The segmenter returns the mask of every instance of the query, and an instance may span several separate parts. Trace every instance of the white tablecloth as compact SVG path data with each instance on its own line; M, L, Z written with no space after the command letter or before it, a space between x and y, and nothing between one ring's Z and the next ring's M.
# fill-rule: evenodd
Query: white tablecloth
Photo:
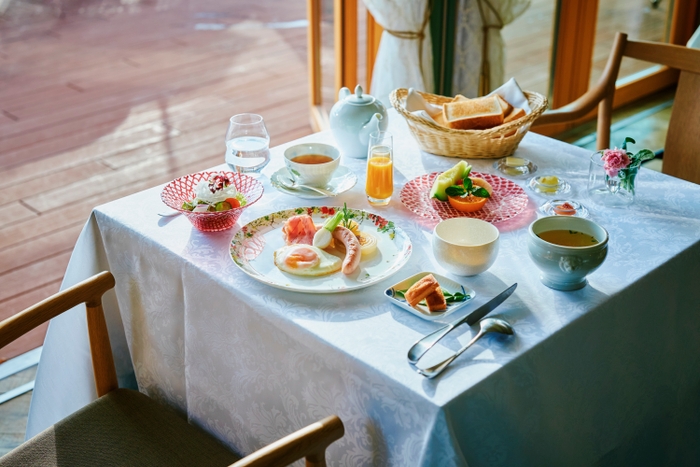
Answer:
M107 297L106 308L120 381L174 407L244 455L327 414L339 414L347 433L329 449L330 465L482 466L557 465L698 465L700 456L700 187L643 168L639 176L637 202L627 209L613 210L593 206L585 197L588 151L529 133L515 154L533 160L543 173L557 174L572 183L572 197L587 204L593 218L610 232L609 257L583 290L562 293L543 286L526 251L526 227L537 217L536 208L544 201L531 193L527 210L512 220L497 224L502 234L499 257L488 271L471 279L449 275L433 260L429 230L398 201L399 187L418 175L451 167L457 160L420 153L401 118L392 112L390 129L395 133L395 197L386 209L369 209L364 197L364 161L343 160L361 179L351 191L325 203L374 210L406 230L415 248L408 264L392 278L361 291L331 295L308 295L278 290L249 278L229 259L228 246L234 232L208 233L197 232L184 217L161 218L160 186L96 208L77 243L64 282L65 287L107 268L117 277L116 293ZM442 273L477 290L477 298L458 317L517 281L518 291L493 313L513 323L515 336L488 335L467 352L440 377L430 381L415 373L406 362L406 351L415 340L439 326L406 313L381 296L386 287L424 269ZM29 437L94 398L84 313L77 308L51 322L39 368L28 426ZM242 215L240 224L280 209L317 204L278 192L267 179L281 164L282 146L272 150L272 163L263 171L264 197ZM444 350L456 350L477 331L466 326L443 342ZM493 172L492 161L471 160L476 170ZM333 142L329 132L306 137L309 141Z

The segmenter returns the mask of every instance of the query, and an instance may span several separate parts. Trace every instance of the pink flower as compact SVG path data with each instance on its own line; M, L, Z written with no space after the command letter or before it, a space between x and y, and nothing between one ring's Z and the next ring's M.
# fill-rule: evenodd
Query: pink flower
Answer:
M608 176L614 177L617 176L619 171L627 167L630 163L630 159L625 150L614 148L616 149L608 149L603 151L602 160L604 164L604 168Z

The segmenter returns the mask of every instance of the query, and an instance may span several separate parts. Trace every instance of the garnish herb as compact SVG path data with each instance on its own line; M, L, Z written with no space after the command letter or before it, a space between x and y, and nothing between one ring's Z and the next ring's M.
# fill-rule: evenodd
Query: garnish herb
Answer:
M342 215L341 224L345 227L349 229L351 229L352 225L352 220L355 216L355 214L351 211L347 209L347 203L344 203L344 206L342 210Z
M463 185L453 185L446 188L445 193L449 196L459 197L474 196L484 198L489 198L490 196L489 192L484 188L480 186L474 185L472 181L468 176L463 179Z
M447 304L451 303L462 302L470 298L470 295L461 293L462 292L457 292L453 294L446 290L442 289L443 294ZM405 300L405 293L408 289L405 290L395 291L395 294L400 298ZM426 305L425 300L418 303L424 305Z

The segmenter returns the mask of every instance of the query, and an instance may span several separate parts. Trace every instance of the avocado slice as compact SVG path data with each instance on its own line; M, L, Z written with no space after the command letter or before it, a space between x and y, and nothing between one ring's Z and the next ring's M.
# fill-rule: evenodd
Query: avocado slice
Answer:
M447 201L448 198L445 192L446 188L450 186L459 184L471 171L471 166L466 161L462 160L453 167L452 168L436 177L430 192L430 197L443 201Z

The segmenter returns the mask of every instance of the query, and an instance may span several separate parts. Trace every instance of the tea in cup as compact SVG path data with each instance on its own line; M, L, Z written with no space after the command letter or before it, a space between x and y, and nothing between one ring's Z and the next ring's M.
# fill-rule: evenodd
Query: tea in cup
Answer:
M302 143L291 147L286 150L284 154L285 165L292 176L297 183L321 188L325 188L340 164L340 152L334 147L326 144L318 143Z

